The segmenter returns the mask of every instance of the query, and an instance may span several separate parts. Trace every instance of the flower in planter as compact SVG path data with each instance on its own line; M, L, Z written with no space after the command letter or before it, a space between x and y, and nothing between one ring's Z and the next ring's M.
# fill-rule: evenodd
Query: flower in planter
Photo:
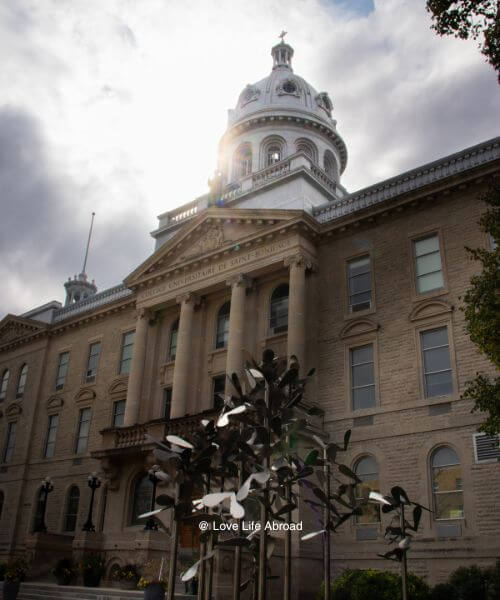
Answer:
M142 590L146 589L149 585L157 584L161 585L165 592L166 590L167 592L167 583L165 580L161 580L149 579L143 576L139 579L137 586L138 589Z
M28 563L24 557L19 557L12 559L7 563L5 571L4 576L6 582L12 582L23 581L26 575L28 568Z
M77 570L72 561L67 558L63 558L58 561L56 565L52 570L51 573L55 576L58 581L69 582L74 579L77 574Z
M92 553L85 555L79 565L81 573L92 572L96 574L102 575L105 570L105 563L104 559L100 554L96 553Z
M139 574L136 566L132 564L129 564L120 569L119 568L118 576L120 580L125 581L136 581L140 579L140 575Z

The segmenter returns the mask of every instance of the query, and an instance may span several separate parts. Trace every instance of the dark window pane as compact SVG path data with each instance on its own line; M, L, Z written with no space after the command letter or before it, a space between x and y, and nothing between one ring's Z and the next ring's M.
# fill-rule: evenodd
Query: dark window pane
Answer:
M424 352L424 368L426 373L434 372L439 371L449 370L451 366L449 353L448 346L426 350Z
M461 492L440 493L435 495L435 520L446 519L458 519L463 518L464 514L463 503L463 493Z
M353 409L356 410L365 408L369 408L375 406L375 385L369 387L353 389Z
M113 426L118 427L123 426L124 421L125 405L125 400L121 400L114 403L113 408Z
M352 365L356 365L360 364L373 362L373 346L370 344L357 348L351 349L352 361Z
M271 296L270 317L270 328L273 333L287 332L288 323L289 286L286 283L277 287Z
M67 503L65 521L65 531L71 532L75 531L78 514L79 500L80 495L78 487L73 486L70 490Z
M374 384L374 376L373 363L369 363L363 365L353 366L352 371L352 379L353 387L357 387L370 385Z
M152 483L149 479L148 475L144 475L137 479L133 491L133 508L131 522L132 525L143 524L146 522L138 517L144 513L149 511L151 507L152 491L153 486Z
M168 388L164 389L164 398L163 417L166 419L170 419L171 408L172 394L172 390L171 388Z
M438 449L433 453L432 466L435 467L446 466L451 465L455 465L459 464L459 460L457 455L455 451L451 448L447 446L443 446Z
M216 341L216 349L226 347L228 342L229 326L230 302L226 302L220 309L217 316Z
M448 395L452 393L453 389L451 371L446 371L444 372L425 375L426 393L426 397L432 397L442 395Z
M448 340L447 327L426 331L422 333L423 347L425 349L448 345Z
M213 378L212 382L213 390L213 406L216 410L220 410L224 404L225 384L226 379L225 375L221 375Z

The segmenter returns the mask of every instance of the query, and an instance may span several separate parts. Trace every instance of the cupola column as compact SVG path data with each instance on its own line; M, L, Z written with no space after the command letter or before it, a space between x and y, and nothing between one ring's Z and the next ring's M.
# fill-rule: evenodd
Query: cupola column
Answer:
M172 393L171 418L183 417L186 413L188 386L189 382L190 366L192 362L192 331L195 307L199 302L199 298L192 293L187 293L177 298L177 302L181 304L175 363L174 367Z
M130 372L128 382L124 419L124 426L128 426L133 425L139 422L140 401L146 351L148 322L150 315L146 309L140 309L136 323L134 342Z
M289 281L289 299L287 353L289 358L292 354L296 356L303 370L305 366L306 318L306 290L305 279L306 269L311 266L304 255L300 253L295 255L285 258L285 266L288 266L290 274Z
M252 285L252 280L244 274L238 274L229 279L226 283L232 288L230 309L228 342L227 349L226 372L230 377L233 372L237 373L240 380L243 372L243 357L245 318L246 292L248 288Z

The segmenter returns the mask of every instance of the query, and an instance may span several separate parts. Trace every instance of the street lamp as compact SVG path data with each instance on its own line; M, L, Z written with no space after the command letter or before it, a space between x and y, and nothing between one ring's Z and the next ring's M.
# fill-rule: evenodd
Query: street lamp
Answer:
M96 472L94 472L88 476L88 485L91 490L91 498L89 508L88 516L86 521L82 528L82 531L95 532L95 527L92 521L92 516L94 500L95 492L101 485L101 481L98 477Z
M156 472L160 470L160 467L157 465L153 465L148 471L148 476L153 486L150 509L152 512L155 508L156 500L156 489L157 485L160 480L156 475ZM155 519L151 516L146 522L144 530L149 531L158 531L158 525Z
M41 492L43 493L42 504L42 509L39 522L36 524L35 532L47 532L47 528L45 522L45 515L46 511L48 494L54 489L51 478L48 476L42 481Z

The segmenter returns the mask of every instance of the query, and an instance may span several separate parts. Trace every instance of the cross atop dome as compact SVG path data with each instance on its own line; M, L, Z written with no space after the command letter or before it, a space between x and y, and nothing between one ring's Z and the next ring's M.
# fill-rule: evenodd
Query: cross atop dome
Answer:
M273 70L279 68L283 68L287 69L292 70L291 64L291 60L293 56L294 52L293 48L288 44L284 40L284 39L288 32L283 30L278 37L281 38L281 42L276 45L272 48L271 53L273 57Z

